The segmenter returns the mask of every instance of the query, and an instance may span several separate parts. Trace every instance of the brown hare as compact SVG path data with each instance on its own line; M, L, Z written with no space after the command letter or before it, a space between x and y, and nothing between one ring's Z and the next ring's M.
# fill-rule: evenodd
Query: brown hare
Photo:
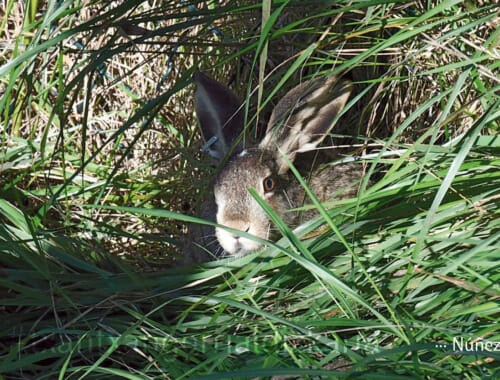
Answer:
M240 236L232 231L219 227L191 225L186 252L188 261L198 262L226 256L241 256L261 248L263 240L272 239L274 228L268 216L248 190L252 187L290 227L315 216L314 212L287 212L287 210L298 207L308 202L304 189L288 167L290 162L297 167L318 199L324 201L355 196L362 171L358 164L323 165L331 160L314 160L306 152L315 150L333 128L335 118L345 105L351 93L351 82L337 77L318 77L294 87L278 102L271 115L265 135L259 143L245 148L237 142L244 129L243 107L235 95L225 86L201 73L196 73L193 79L197 87L195 95L195 109L206 144L206 149L216 160L222 160L227 154L232 153L213 180L213 193L203 206L202 217L232 229L242 231L259 238L260 241Z

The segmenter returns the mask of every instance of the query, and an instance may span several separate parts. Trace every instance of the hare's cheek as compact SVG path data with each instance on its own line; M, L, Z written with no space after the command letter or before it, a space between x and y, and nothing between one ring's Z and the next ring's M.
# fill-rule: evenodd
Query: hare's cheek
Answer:
M273 196L269 197L266 200L269 205L280 218L283 218L286 210L288 210L290 207L289 203L281 196L277 194L273 194Z

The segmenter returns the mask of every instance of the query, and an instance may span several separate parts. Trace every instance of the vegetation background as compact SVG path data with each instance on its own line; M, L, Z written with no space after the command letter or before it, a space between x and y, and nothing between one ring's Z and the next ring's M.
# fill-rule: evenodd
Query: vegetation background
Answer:
M500 16L495 0L392 1L386 0L261 1L16 1L2 1L0 37L0 316L0 372L4 378L286 378L365 378L470 379L499 377L500 307L500 231L499 227L500 141L497 134L500 115ZM354 160L367 169L359 198L321 206L312 196L310 203L322 216L292 232L277 219L283 238L262 251L237 259L180 267L186 224L193 221L213 169L200 153L202 145L193 112L191 75L201 69L231 87L242 99L249 98L248 127L258 135L275 101L295 84L314 75L339 74L350 76L357 86L341 125L332 138L338 148L338 162ZM320 226L324 226L322 234L310 236Z

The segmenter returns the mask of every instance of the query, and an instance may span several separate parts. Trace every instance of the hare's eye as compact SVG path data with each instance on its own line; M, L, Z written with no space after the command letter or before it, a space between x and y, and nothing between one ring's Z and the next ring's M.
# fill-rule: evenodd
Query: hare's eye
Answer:
M273 178L272 177L268 177L263 180L263 186L265 193L273 191L275 187L275 182Z

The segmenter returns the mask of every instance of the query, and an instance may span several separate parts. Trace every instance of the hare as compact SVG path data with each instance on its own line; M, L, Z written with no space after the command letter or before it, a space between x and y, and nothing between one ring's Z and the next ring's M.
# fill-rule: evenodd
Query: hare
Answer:
M239 230L258 237L260 241L241 236L221 227L193 226L189 235L188 250L189 260L200 261L227 256L241 256L261 248L263 240L274 238L272 222L248 190L252 187L285 222L292 227L314 216L314 212L287 212L287 210L298 207L308 202L305 191L288 167L292 162L307 181L310 188L320 201L356 196L358 183L363 172L357 164L325 165L326 161L319 160L312 166L312 159L305 152L314 151L332 129L335 116L343 109L351 93L351 82L345 79L318 77L303 83L290 90L278 103L272 112L264 138L258 143L246 148L239 142L244 131L244 120L243 107L235 95L225 86L201 73L196 73L193 79L197 87L195 95L195 108L206 146L211 156L220 161L230 153L229 157L213 180L213 193L203 206L202 217L234 230Z

